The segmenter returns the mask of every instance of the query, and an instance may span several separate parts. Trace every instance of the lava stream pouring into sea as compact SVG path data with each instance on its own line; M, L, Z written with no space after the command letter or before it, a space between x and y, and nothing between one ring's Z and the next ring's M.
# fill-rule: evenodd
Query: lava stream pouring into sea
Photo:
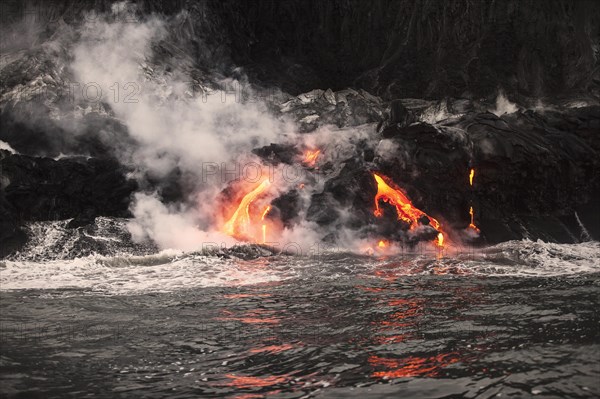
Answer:
M478 234L480 233L480 229L475 225L474 220L474 210L473 206L471 206L469 211L470 217L470 223L468 227L469 228ZM473 186L473 181L475 174L475 169L471 168L470 170L469 179L469 183L472 188Z
M393 205L396 209L398 220L401 220L410 225L411 230L415 229L419 224L421 218L426 217L431 225L438 233L435 243L439 248L444 247L444 234L441 229L441 225L438 221L419 209L415 207L405 194L398 188L392 188L392 181L388 184L383 176L375 173L372 174L377 183L377 192L374 200L375 206L374 215L381 218L383 214L378 201L383 201Z
M265 218L270 211L272 206L268 205L263 212L261 218L262 223L263 221L262 228L262 242L263 244L266 243L267 239L266 240L267 230L267 226L265 223Z
M267 239L267 226L265 218L271 209L270 204L264 209L260 217L260 228L254 223L257 218L251 210L252 205L260 196L264 194L267 189L270 185L268 178L265 178L260 184L243 197L232 216L227 220L222 229L224 233L237 239L241 240L266 243Z

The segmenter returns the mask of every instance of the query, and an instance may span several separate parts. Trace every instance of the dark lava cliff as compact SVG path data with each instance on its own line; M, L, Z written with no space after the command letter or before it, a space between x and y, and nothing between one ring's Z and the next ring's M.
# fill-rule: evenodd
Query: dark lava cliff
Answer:
M466 0L440 1L347 0L221 1L129 2L127 8L141 21L155 14L166 21L167 35L153 46L153 56L142 66L147 78L154 79L159 71L186 76L194 93L219 88L219 82L227 78L240 79L255 88L276 88L278 95L269 100L269 109L277 116L294 120L298 133L308 133L328 124L344 130L359 126L369 131L369 138L350 143L354 152L337 164L309 171L327 180L301 212L295 192L285 193L274 202L286 226L295 224L300 213L319 227L330 241L343 226L365 236L387 234L388 228L373 218L372 210L375 188L371 173L379 170L403 188L417 206L459 232L469 224L469 206L474 205L482 243L526 238L568 242L599 238L600 80L600 7L598 2L557 0L495 1ZM76 41L88 12L108 13L115 2L102 0L9 3L2 15L2 61L0 65L0 139L17 152L0 151L0 225L1 257L20 247L26 239L19 226L28 221L75 218L70 227L93 223L94 216L127 216L132 194L138 190L157 190L166 203L185 202L190 187L185 175L175 169L159 179L148 176L136 181L126 176L135 165L118 164L114 154L137 145L108 103L84 104L69 99L68 84L72 80L70 43ZM277 144L253 151L267 162L293 163L294 150ZM498 110L497 97L518 104L509 112ZM474 186L467 185L469 168L478 170ZM86 108L84 116L72 120L73 110ZM77 135L65 133L75 125ZM341 218L341 210L352 215Z

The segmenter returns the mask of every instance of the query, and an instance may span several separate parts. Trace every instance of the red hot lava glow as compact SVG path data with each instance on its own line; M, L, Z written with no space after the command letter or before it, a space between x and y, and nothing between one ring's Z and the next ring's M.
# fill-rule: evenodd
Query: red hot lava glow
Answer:
M242 198L234 213L224 225L222 229L224 233L238 239L256 242L266 242L267 238L267 224L265 218L271 209L270 205L266 207L259 216L255 216L255 212L251 210L254 201L264 193L270 185L269 179L264 179L260 184ZM258 219L260 219L260 227L257 226Z
M441 248L444 244L444 236L440 229L441 227L439 222L414 206L405 194L398 188L391 187L384 179L381 175L372 173L377 183L377 193L375 197L375 205L374 216L381 217L383 213L379 206L379 201L381 200L395 206L398 219L410 224L410 229L415 229L418 225L418 220L423 216L427 217L430 221L431 226L435 228L439 233L435 244Z
M478 227L474 224L474 211L472 205L470 208L469 214L470 212L470 221L469 228L470 228L479 233L480 231Z
M305 165L310 166L314 166L320 153L320 150L316 149L318 150L309 150L305 151L304 155L304 159L303 161Z

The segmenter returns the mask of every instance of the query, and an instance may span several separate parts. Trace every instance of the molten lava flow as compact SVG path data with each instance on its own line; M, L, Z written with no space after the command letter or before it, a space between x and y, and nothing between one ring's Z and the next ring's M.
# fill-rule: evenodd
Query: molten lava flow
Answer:
M383 240L380 240L378 243L378 247L380 248L384 248L387 247L387 243Z
M270 184L268 179L265 179L255 188L249 193L245 195L231 218L223 225L223 231L230 236L240 239L246 239L252 236L251 225L251 221L249 208L252 203ZM263 215L263 219L266 214L266 210Z
M271 205L267 206L263 212L261 217L261 221L264 221L264 219L271 209Z
M265 243L266 243L266 235L267 225L263 223L262 225L262 238L263 238L262 242ZM266 216L271 209L271 207L270 205L266 207L262 215L261 220L262 221L264 222L264 220Z
M314 166L318 157L320 153L320 150L316 149L318 150L309 150L305 151L304 156L304 163L308 166Z
M444 237L440 229L440 224L438 221L412 205L411 201L406 196L399 188L391 188L380 175L374 173L373 175L377 183L377 193L375 197L375 205L374 216L381 217L383 213L379 206L379 201L382 200L395 206L397 213L398 219L402 220L410 225L410 229L417 228L419 219L424 216L428 218L431 224L439 233L436 241L436 245L443 246Z
M474 211L472 206L471 206L469 211L470 215L470 223L468 227L478 233L480 232L479 228L474 224ZM469 178L470 186L473 186L473 179L475 174L475 170L472 168L470 172Z
M477 232L479 232L480 231L478 227L474 224L474 211L472 205L470 208L469 214L470 212L470 223L469 227Z

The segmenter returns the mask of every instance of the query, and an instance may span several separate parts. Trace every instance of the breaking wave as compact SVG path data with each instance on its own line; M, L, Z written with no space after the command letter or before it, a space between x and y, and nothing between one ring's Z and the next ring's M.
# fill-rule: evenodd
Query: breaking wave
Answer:
M281 282L292 279L338 279L373 278L393 281L408 276L422 275L463 276L467 278L484 276L529 277L573 276L600 272L600 243L594 241L577 244L558 244L527 240L507 242L494 246L450 254L422 253L407 253L391 256L369 256L348 252L333 252L312 256L279 255L265 246L247 245L193 252L166 250L159 252L153 247L133 243L126 231L126 219L99 218L92 228L69 229L65 227L68 221L33 223L27 227L31 239L24 251L0 263L0 285L3 290L35 289L56 290L73 290L80 293L116 295L155 292L167 292L202 287L241 286Z

